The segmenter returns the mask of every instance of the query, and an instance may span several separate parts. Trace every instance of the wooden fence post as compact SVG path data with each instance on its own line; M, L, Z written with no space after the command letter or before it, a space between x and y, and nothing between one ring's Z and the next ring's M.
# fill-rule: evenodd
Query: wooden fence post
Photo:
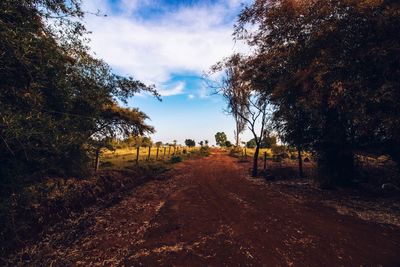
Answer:
M151 157L151 146L149 146L148 151L148 156L147 160L149 161Z
M99 147L96 151L95 166L95 171L96 173L99 169L99 165L100 159L99 161L100 154L100 150Z
M267 152L264 152L264 172L266 170L267 164Z
M136 158L136 162L138 165L139 160L140 148L138 145L137 149Z
M163 159L165 159L166 151L166 147L164 147Z
M169 156L170 158L171 146L169 146L168 154L168 158Z
M156 162L158 160L159 152L159 146L157 146L156 158Z

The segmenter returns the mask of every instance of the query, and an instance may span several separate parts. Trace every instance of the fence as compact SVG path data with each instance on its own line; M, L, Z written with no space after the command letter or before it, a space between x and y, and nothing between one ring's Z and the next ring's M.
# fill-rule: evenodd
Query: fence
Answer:
M99 155L96 155L95 168L96 172L100 168L116 167L121 168L132 166L132 164L138 163L141 161L159 161L170 160L172 156L177 155L181 155L184 153L189 153L198 149L196 148L190 148L182 146L162 146L158 147L152 146L154 147L132 147L117 149L113 151L107 150L102 151Z

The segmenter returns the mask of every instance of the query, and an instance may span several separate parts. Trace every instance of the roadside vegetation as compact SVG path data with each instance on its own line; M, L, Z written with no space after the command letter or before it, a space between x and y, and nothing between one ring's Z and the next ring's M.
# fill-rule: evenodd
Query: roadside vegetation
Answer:
M397 34L400 21L398 4L393 1L313 1L261 0L253 3L242 10L234 30L235 38L248 44L253 52L247 55L235 54L211 67L211 73L223 71L223 79L214 86L226 99L228 112L235 118L237 134L246 127L254 134L255 148L252 175L257 177L257 162L261 141L264 137L276 133L282 143L297 150L300 169L304 151L312 153L316 162L316 181L323 187L349 186L360 181L360 157L388 157L399 168L400 137L399 108L399 65L400 60L398 51L400 44ZM399 179L395 181L398 187Z

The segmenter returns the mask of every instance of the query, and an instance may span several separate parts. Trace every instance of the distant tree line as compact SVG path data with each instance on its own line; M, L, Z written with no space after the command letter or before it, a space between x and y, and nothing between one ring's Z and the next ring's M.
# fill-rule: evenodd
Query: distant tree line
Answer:
M141 135L153 132L154 128L146 124L147 115L136 108L127 108L119 106L120 102L125 103L128 98L141 91L147 91L159 97L154 88L132 78L115 75L106 63L92 56L87 45L87 32L81 21L84 15L79 1L49 0L1 0L0 5L0 176L1 189L5 190L4 184L11 185L26 179L30 180L49 175L83 175L89 170L95 151L109 143L112 138L133 135Z
M236 54L217 64L213 70L225 70L225 80L222 92L228 101L229 110L235 117L240 116L251 127L255 118L259 118L260 128L267 122L278 133L281 141L298 149L299 153L303 150L309 150L313 152L317 161L319 182L325 186L349 184L355 176L355 153L388 154L399 166L400 160L400 41L399 35L400 15L400 6L397 1L320 0L304 1L280 0L258 0L243 9L234 30L234 35L237 40L242 40L252 47L250 56ZM265 105L271 108L271 121L261 121ZM255 135L256 142L261 140L264 133Z

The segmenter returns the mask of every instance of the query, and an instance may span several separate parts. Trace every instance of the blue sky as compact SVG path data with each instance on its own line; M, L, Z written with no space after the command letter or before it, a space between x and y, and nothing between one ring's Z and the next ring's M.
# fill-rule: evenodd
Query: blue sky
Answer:
M147 95L139 95L128 101L128 106L138 107L152 118L148 123L155 127L157 132L151 136L154 141L170 142L175 139L182 144L187 137L198 141L208 139L212 145L215 141L214 136L217 131L224 131L233 142L234 120L223 112L226 105L221 96L215 95L202 78L203 73L208 71L211 65L237 51L245 51L246 47L240 43L235 43L232 38L233 25L239 12L248 0L221 0L217 1L205 0L189 0L185 1L171 0L84 0L84 7L87 11L94 12L98 10L107 17L88 15L85 19L88 30L92 32L90 45L96 56L103 59L119 74L131 76L148 84L155 84L162 97L162 103ZM250 133L244 133L242 140L251 139Z

